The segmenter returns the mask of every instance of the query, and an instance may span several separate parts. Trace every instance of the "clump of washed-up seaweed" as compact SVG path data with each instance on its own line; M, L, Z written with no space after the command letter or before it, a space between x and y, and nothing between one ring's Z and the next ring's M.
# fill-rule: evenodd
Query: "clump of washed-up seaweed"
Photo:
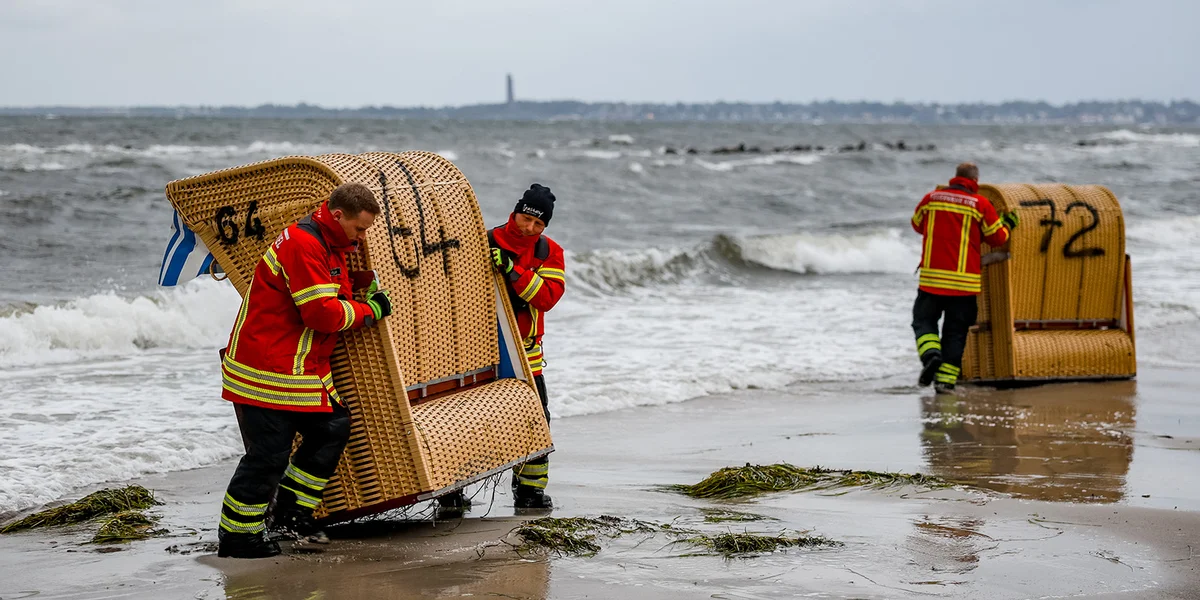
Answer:
M154 529L158 517L147 515L139 511L125 511L117 514L105 521L92 539L92 543L112 543L133 541L167 533L167 531Z
M701 548L712 554L719 554L728 558L743 557L773 552L781 548L802 547L839 546L843 544L821 536L809 536L801 534L791 535L782 534L777 536L757 534L746 532L739 533L726 532L714 535L706 534L699 534L679 540L675 543L687 544Z
M670 525L608 516L596 518L579 517L567 518L545 518L527 522L513 530L522 540L516 547L551 552L561 555L592 556L601 550L601 542L628 534L663 535L673 538L670 545L683 544L698 548L700 556L714 554L730 557L745 557L772 552L782 548L805 547L838 546L843 544L823 537L807 535L803 532L788 534L770 535L747 532L738 533L730 532L712 533ZM736 520L748 521L768 518L744 513L735 513L743 517ZM726 510L725 517L734 514Z
M58 526L84 522L100 516L146 509L163 503L156 500L151 492L144 487L133 485L120 488L113 488L101 490L88 495L78 501L40 511L0 528L0 533L8 533L36 528Z
M828 490L837 488L856 487L880 488L904 485L912 485L930 488L947 488L954 483L937 477L913 474L828 469L820 467L802 468L788 464L754 465L748 464L742 467L729 467L718 470L697 484L677 484L666 488L696 498L728 499L752 496L770 492Z
M560 554L587 556L599 552L600 547L597 541L602 538L613 538L632 533L651 533L665 529L669 530L670 526L653 524L633 519L627 519L605 515L598 518L577 517L567 518L548 517L526 522L513 531L523 539L522 547L554 552Z
M769 520L775 520L774 518L756 514L723 509L716 509L704 508L700 510L704 516L704 522L709 523L740 522L751 522Z

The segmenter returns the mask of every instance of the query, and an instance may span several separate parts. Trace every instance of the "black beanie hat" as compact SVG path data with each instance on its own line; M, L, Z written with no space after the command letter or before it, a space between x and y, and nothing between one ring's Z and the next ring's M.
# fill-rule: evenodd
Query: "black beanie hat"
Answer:
M515 206L513 212L536 217L548 226L552 216L556 198L549 188L534 182L529 189L525 191L522 197Z

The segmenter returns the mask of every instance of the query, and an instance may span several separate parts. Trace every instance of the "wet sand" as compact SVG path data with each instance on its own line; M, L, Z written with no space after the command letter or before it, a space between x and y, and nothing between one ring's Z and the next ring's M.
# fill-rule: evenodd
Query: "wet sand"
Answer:
M1187 371L1143 370L1138 381L1055 385L1009 390L964 387L954 399L936 398L897 379L844 383L803 383L781 391L750 390L673 405L572 418L553 423L557 451L551 458L551 488L558 516L615 515L719 531L807 531L843 542L844 546L729 560L703 555L664 536L630 536L604 543L593 557L547 557L513 551L509 531L530 515L514 515L505 478L498 487L481 487L466 519L353 524L329 530L335 542L317 554L294 550L272 560L240 561L215 557L215 516L233 463L139 480L167 503L157 510L172 536L117 546L121 551L98 553L88 527L0 536L0 599L25 598L576 598L760 598L805 596L831 598L1200 598L1200 450L1200 408L1193 399L1198 377ZM694 483L719 468L749 462L929 473L975 485L934 491L910 488L774 494L742 502L697 500L656 489L664 483ZM715 508L753 513L769 519L747 523L705 524L703 510Z

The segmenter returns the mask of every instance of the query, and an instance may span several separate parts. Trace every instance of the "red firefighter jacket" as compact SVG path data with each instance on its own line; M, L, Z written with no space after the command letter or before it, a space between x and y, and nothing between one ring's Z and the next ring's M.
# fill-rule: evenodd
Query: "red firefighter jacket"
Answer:
M510 214L508 224L493 229L489 237L494 245L502 249L513 261L514 267L507 277L507 282L527 358L534 376L541 373L545 364L541 343L544 332L544 313L555 306L565 291L565 266L562 247L546 236L522 236Z
M341 331L363 327L373 322L370 306L352 299L352 287L344 255L356 249L324 203L316 212L284 230L270 246L255 268L249 291L244 298L222 360L223 398L235 402L282 410L308 412L331 412L330 400L341 402L332 384L330 357Z
M925 237L920 268L919 289L938 295L962 296L979 294L981 287L980 264L981 238L994 247L1007 242L1009 235L1008 228L1001 222L992 204L985 198L978 195L978 184L970 179L955 177L948 182L950 187L928 193L918 205L912 219L912 228Z

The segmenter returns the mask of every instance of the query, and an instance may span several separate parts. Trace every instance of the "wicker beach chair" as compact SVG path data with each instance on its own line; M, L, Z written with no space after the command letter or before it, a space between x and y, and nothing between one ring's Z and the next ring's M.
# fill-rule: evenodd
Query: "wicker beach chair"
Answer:
M1037 381L1133 378L1136 374L1136 360L1130 259L1126 254L1123 216L1117 198L1104 186L1048 184L980 185L980 194L989 199L999 212L1017 210L1021 220L1005 250L983 246L984 264L977 324L970 329L962 379L982 382Z
M288 157L227 169L169 183L165 194L189 227L203 240L240 294L246 294L256 264L281 230L316 209L338 184L360 182L374 190L383 210L359 252L347 258L351 270L374 270L383 288L390 289L395 313L375 327L344 333L332 359L334 384L352 414L352 435L317 514L332 522L377 513L439 496L554 450L547 425L517 333L514 316L503 283L490 266L485 226L471 186L455 165L438 155L426 152L356 154Z

